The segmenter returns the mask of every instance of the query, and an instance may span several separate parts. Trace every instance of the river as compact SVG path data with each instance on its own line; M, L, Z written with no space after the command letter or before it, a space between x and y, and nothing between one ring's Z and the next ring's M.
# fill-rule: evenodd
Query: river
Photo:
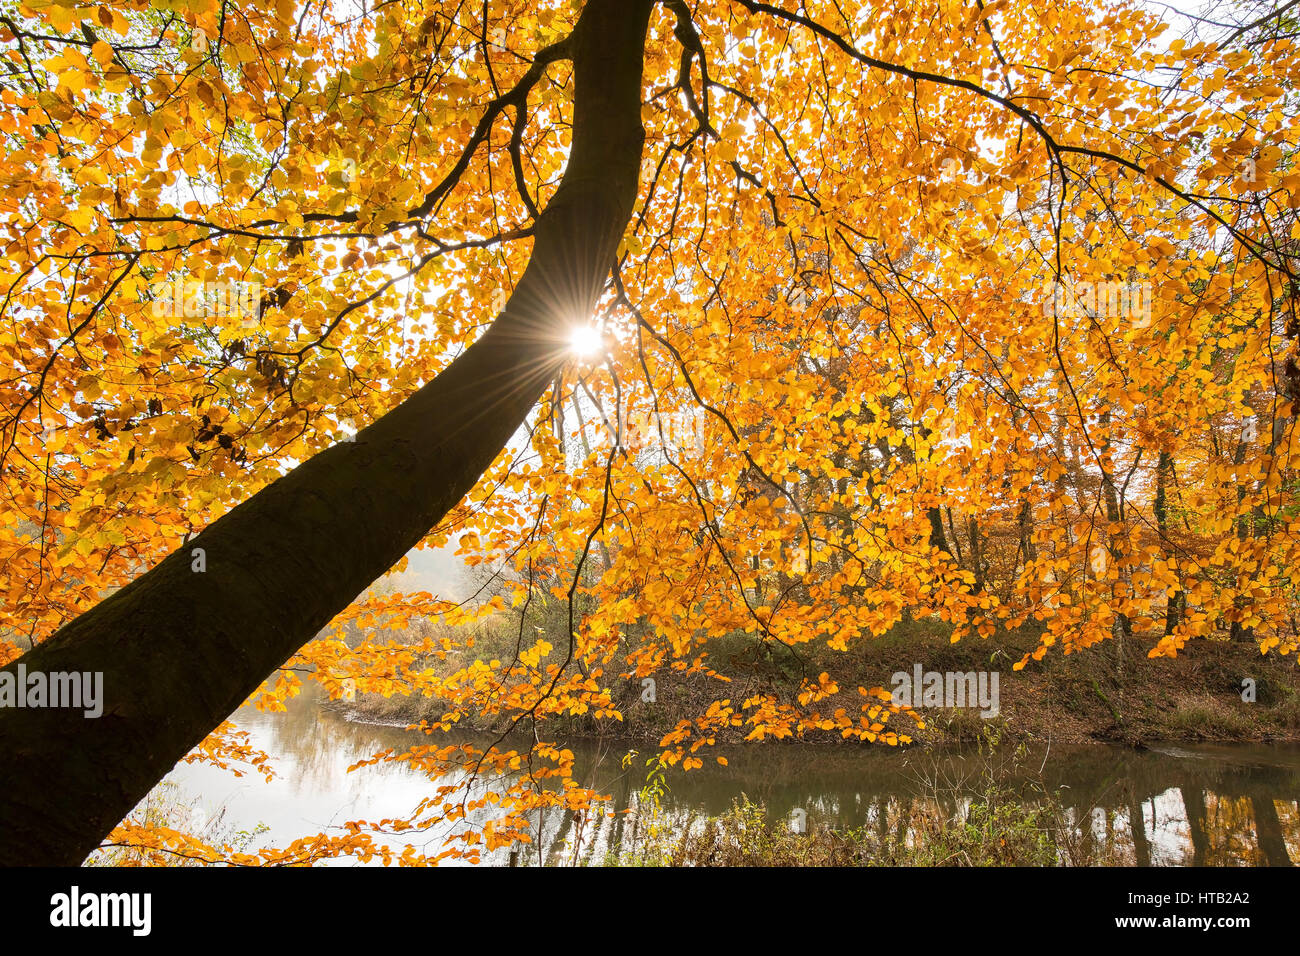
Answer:
M955 817L991 784L1028 802L1054 793L1074 831L1074 842L1109 862L1143 865L1289 865L1300 857L1300 745L1159 744L1142 751L1102 744L1033 748L1015 757L1003 748L992 762L975 753L910 751L882 747L763 744L715 749L729 761L725 768L709 758L702 769L669 772L661 802L666 819L684 827L727 811L741 795L765 805L769 819L827 827L907 828L912 812L928 803ZM234 718L253 746L272 755L276 776L270 783L254 773L239 778L210 766L181 764L165 779L163 791L198 821L229 831L265 829L247 840L249 849L286 843L352 821L406 816L434 784L403 764L388 762L347 772L347 767L382 750L431 742L424 734L402 728L353 722L320 707L309 681L285 713L267 714L245 706ZM637 806L652 748L644 742L579 740L562 742L577 755L577 780L613 797L612 810ZM524 864L600 861L610 843L626 837L622 813L610 821L602 817L584 831L575 851L570 815L556 812L536 821L540 838L517 861ZM437 854L446 832L383 836L398 851L413 841L421 852ZM508 857L500 850L483 861L503 865ZM625 753L639 751L630 771L622 766ZM354 866L349 858L329 862Z

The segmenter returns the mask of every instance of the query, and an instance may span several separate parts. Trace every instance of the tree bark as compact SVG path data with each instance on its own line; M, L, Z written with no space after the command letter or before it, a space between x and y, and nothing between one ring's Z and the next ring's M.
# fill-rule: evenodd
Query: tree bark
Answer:
M1254 629L1246 627L1240 618L1246 613L1248 599L1239 594L1233 600L1234 610L1230 628L1230 640L1235 642L1254 641ZM1239 515L1235 523L1236 534L1239 541L1244 542L1253 536L1252 520L1250 515ZM1248 444L1243 437L1238 440L1232 463L1238 468L1244 465ZM1239 480L1237 487L1237 501L1239 510L1247 494L1247 484ZM1239 573L1237 585L1241 586L1243 575Z
M969 530L972 570L974 575L973 594L982 594L985 586L984 575L984 551L978 520L975 516L970 516L969 521Z
M1161 450L1157 467L1157 482L1154 509L1162 552L1168 556L1171 552L1169 539L1168 500L1168 489L1174 478L1174 463L1171 453ZM1169 593L1166 600L1166 609L1164 635L1170 636L1181 623L1185 602L1185 593L1179 584L1178 589Z
M58 633L3 670L103 672L104 713L94 720L73 709L3 708L0 720L0 865L78 865L174 765L249 697L268 676L423 537L472 487L509 440L566 360L567 327L595 307L635 203L644 135L640 119L642 64L651 0L588 0L571 38L575 90L572 151L561 185L536 224L533 255L513 296L485 334L430 383L355 437L316 456L233 509L150 571L62 628ZM203 549L206 571L191 570L195 549Z
M930 527L930 544L952 558L952 554L945 536L940 509L936 506L927 509L927 516Z

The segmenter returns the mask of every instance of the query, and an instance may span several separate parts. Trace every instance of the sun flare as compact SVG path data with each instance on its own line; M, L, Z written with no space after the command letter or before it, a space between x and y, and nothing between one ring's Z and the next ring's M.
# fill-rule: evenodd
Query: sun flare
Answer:
M602 333L599 327L592 325L577 325L570 331L569 349L572 354L579 358L590 358L598 354L602 345Z

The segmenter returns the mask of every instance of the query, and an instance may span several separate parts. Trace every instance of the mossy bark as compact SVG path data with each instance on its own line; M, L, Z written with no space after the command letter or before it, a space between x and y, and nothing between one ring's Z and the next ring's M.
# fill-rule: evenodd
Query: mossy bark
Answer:
M413 546L468 492L515 432L564 362L567 326L592 312L635 204L644 135L640 120L642 64L651 0L588 0L571 41L575 89L573 146L562 183L537 222L531 262L503 312L476 343L424 388L348 442L319 454L232 510L150 571L76 619L4 670L103 672L104 713L94 720L68 709L0 709L0 865L77 865L177 762L247 699L268 676ZM192 570L194 549L203 549L206 571Z

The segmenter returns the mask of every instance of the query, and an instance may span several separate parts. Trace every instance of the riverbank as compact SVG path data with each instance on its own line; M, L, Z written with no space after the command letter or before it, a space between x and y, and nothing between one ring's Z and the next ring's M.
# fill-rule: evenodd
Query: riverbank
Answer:
M710 655L734 679L728 686L701 675L684 676L671 671L656 675L655 701L643 702L641 682L628 680L617 698L624 720L573 718L548 722L556 735L571 737L617 736L656 742L681 721L697 717L719 696L740 700L761 692L792 699L802 680L829 670L843 690L822 704L828 713L840 705L855 713L861 702L857 686L891 688L894 673L912 674L918 664L924 672L997 672L1000 708L995 716L982 716L979 708L920 708L927 726L919 730L908 717L896 716L890 728L909 734L918 745L934 746L967 743L994 729L1006 740L1068 744L1102 740L1140 747L1154 741L1300 741L1300 670L1292 657L1260 656L1257 644L1215 639L1193 641L1176 659L1148 659L1145 645L1131 639L1121 659L1114 641L1068 656L1054 652L1016 672L1011 665L1038 644L1036 635L1028 631L951 643L942 627L910 623L843 653L821 648L801 648L799 654L767 652L749 641L726 637L710 644ZM328 706L355 721L408 725L442 715L435 700L399 696L361 695L354 702L332 701ZM820 742L839 740L838 732L820 732L804 739ZM483 720L464 728L486 731L501 729ZM747 729L737 727L723 742L742 741ZM1245 693L1253 681L1253 701Z
M975 747L899 748L810 743L718 744L698 769L653 771L654 742L572 737L564 742L574 755L573 780L603 796L600 811L578 820L562 807L549 807L534 824L533 842L520 849L520 865L833 865L1094 865L1257 866L1299 860L1300 745L1283 743L1155 744L1145 750L1108 743L1019 747L1004 740ZM227 830L247 834L266 826L258 845L281 846L351 820L401 819L438 786L457 782L457 776L430 779L403 760L369 761L377 753L399 754L431 742L422 732L347 720L320 710L320 690L310 683L281 713L245 707L234 718L252 746L274 755L275 778L232 781L227 772L206 764L179 764L172 779L179 784L171 826L185 827L195 806ZM497 810L479 806L466 821L451 821L426 832L382 831L375 838L399 854L413 842L421 852L437 852L443 839L462 825L481 828ZM455 735L447 740L484 746L495 738ZM507 865L509 850L485 854L487 865ZM514 771L492 786L508 786L519 778Z

